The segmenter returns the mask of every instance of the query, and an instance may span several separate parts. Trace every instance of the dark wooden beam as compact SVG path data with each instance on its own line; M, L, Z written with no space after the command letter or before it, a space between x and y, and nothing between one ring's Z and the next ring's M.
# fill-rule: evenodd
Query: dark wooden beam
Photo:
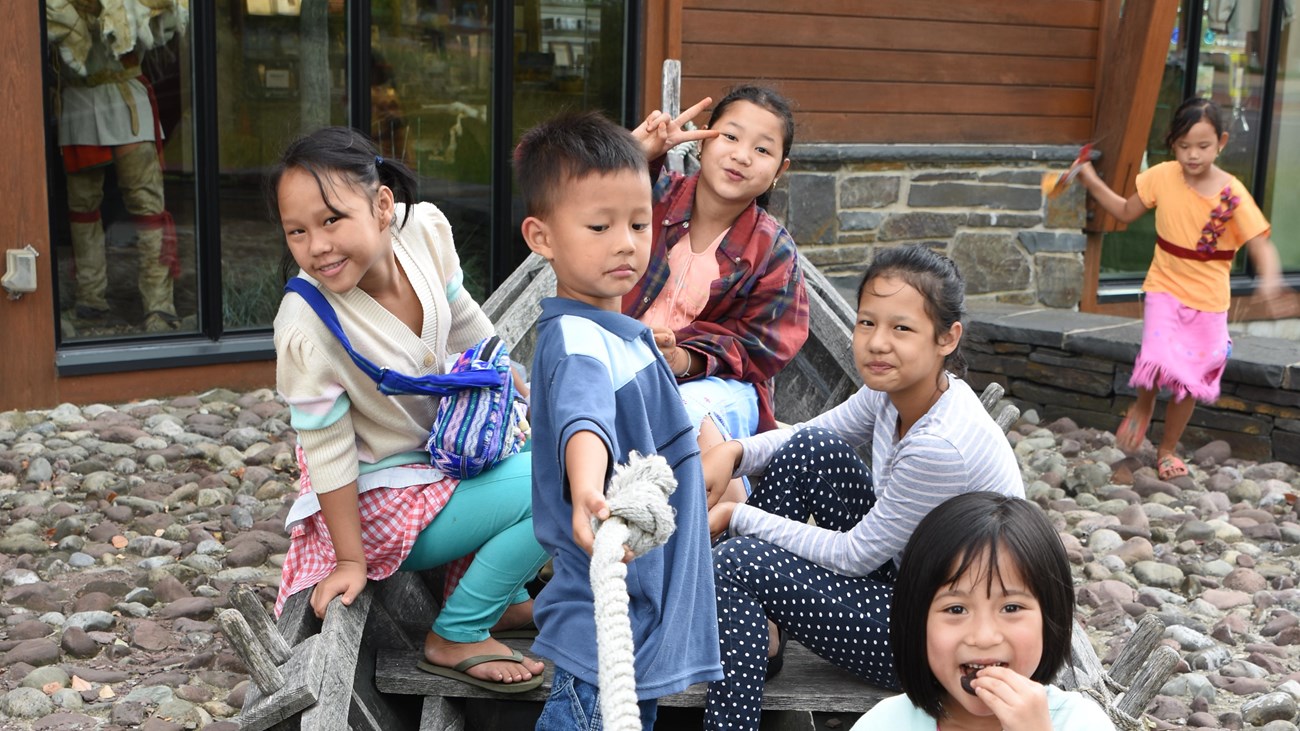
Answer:
M1097 166L1099 174L1119 193L1126 198L1135 192L1134 179L1144 155L1169 46L1179 0L1149 0L1123 3L1123 14L1115 25L1116 37L1101 44L1107 50L1102 64L1094 139L1103 155ZM1090 202L1090 215L1085 230L1096 232L1122 230L1123 226ZM1111 24L1103 20L1103 30Z
M672 58L680 60L682 56L682 0L648 0L644 6L643 40L644 56L641 120L651 111L659 108L663 60Z

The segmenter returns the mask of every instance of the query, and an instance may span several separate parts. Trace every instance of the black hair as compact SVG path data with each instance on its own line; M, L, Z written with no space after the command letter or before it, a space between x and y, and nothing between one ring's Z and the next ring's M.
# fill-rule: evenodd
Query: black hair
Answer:
M890 644L900 685L913 704L937 720L942 720L944 692L928 663L927 626L933 600L939 589L955 584L966 572L982 567L988 574L981 577L991 591L993 581L1005 581L997 572L998 551L1006 551L1040 607L1043 623L1042 656L1030 679L1048 684L1069 657L1074 617L1074 596L1068 559L1058 534L1038 505L1026 500L990 492L967 492L941 503L920 521L905 548L893 596L890 617Z
M319 129L290 143L266 176L265 195L271 219L277 223L281 221L278 200L280 180L288 169L303 169L315 178L327 208L339 214L330 194L335 179L351 185L373 197L381 184L390 188L395 202L407 204L401 222L395 222L398 228L404 226L417 199L418 182L414 173L401 161L381 157L373 141L363 133L349 127L333 126ZM294 262L287 248L279 269L285 281L292 275Z
M947 257L921 245L908 245L878 249L857 289L857 302L861 302L862 295L868 283L877 278L886 276L897 277L921 293L925 301L925 308L934 326L936 337L949 331L955 323L962 321L965 316L965 288L964 279L954 262ZM959 377L965 376L967 365L959 340L955 349L945 358L944 368Z
M1209 121L1215 130L1216 137L1221 137L1225 131L1223 124L1221 107L1211 99L1205 98L1192 98L1185 101L1176 109L1170 123L1170 127L1165 139L1166 148L1172 150L1175 143L1189 132L1194 126L1202 121Z
M773 89L753 84L743 84L731 88L722 99L714 106L709 123L711 129L721 119L730 106L739 101L747 101L774 114L782 123L783 133L781 161L788 159L795 135L795 123L790 100ZM770 189L756 197L759 206L766 207L770 203Z
M562 113L533 127L522 135L514 153L513 161L520 193L528 216L544 216L551 212L566 182L593 174L603 175L627 170L647 172L645 155L639 144L629 131L595 111Z

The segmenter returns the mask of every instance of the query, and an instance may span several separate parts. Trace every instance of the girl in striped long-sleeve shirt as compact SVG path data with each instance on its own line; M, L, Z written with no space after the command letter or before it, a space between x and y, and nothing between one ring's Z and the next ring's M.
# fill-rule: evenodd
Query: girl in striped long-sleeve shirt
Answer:
M952 496L978 490L1023 497L1023 485L1010 444L967 384L958 377L966 369L960 350L965 284L952 261L922 246L883 249L869 266L860 289L852 355L866 385L845 402L806 423L719 445L703 455L704 476L711 490L738 475L765 474L745 503L719 502L710 512L710 530L732 536L714 548L724 680L710 684L705 728L758 729L764 680L776 673L787 634L830 661L881 687L898 688L888 641L889 609L896 564L914 528L929 511ZM853 450L871 442L871 469ZM769 642L769 625L777 628L779 641Z

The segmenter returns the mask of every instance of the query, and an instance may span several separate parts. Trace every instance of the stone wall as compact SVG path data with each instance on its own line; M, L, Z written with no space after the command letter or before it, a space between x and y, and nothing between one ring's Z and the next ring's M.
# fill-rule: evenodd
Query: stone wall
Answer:
M795 145L791 168L781 179L768 208L784 222L803 253L843 292L853 293L874 247L921 243L942 250L954 260L966 276L969 299L1070 308L1078 306L1084 280L1084 192L1077 183L1059 198L1047 199L1041 189L1042 173L1064 171L1077 153L1077 148L1060 146L995 146L835 145Z
M1048 421L1066 415L1083 426L1114 430L1136 394L1128 385L1141 337L1141 320L1050 309L990 303L972 303L963 344L970 368L968 379L978 391L992 381L1000 382L1022 409L1035 408ZM1198 405L1181 442L1192 450L1218 438L1230 443L1237 458L1300 464L1300 341L1234 334L1233 351L1223 378L1221 398L1212 406ZM1161 433L1165 400L1161 398L1148 436L1155 441Z

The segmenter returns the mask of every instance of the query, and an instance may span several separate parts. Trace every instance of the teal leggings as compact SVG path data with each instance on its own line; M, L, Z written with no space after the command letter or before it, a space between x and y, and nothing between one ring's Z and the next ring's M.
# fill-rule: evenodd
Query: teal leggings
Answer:
M508 458L487 472L460 482L447 504L420 534L400 569L414 571L427 570L475 552L475 557L433 624L432 630L443 638L456 642L478 642L488 638L490 627L498 621L508 606L529 600L524 584L535 576L549 557L535 539L531 505L531 453L525 452Z

